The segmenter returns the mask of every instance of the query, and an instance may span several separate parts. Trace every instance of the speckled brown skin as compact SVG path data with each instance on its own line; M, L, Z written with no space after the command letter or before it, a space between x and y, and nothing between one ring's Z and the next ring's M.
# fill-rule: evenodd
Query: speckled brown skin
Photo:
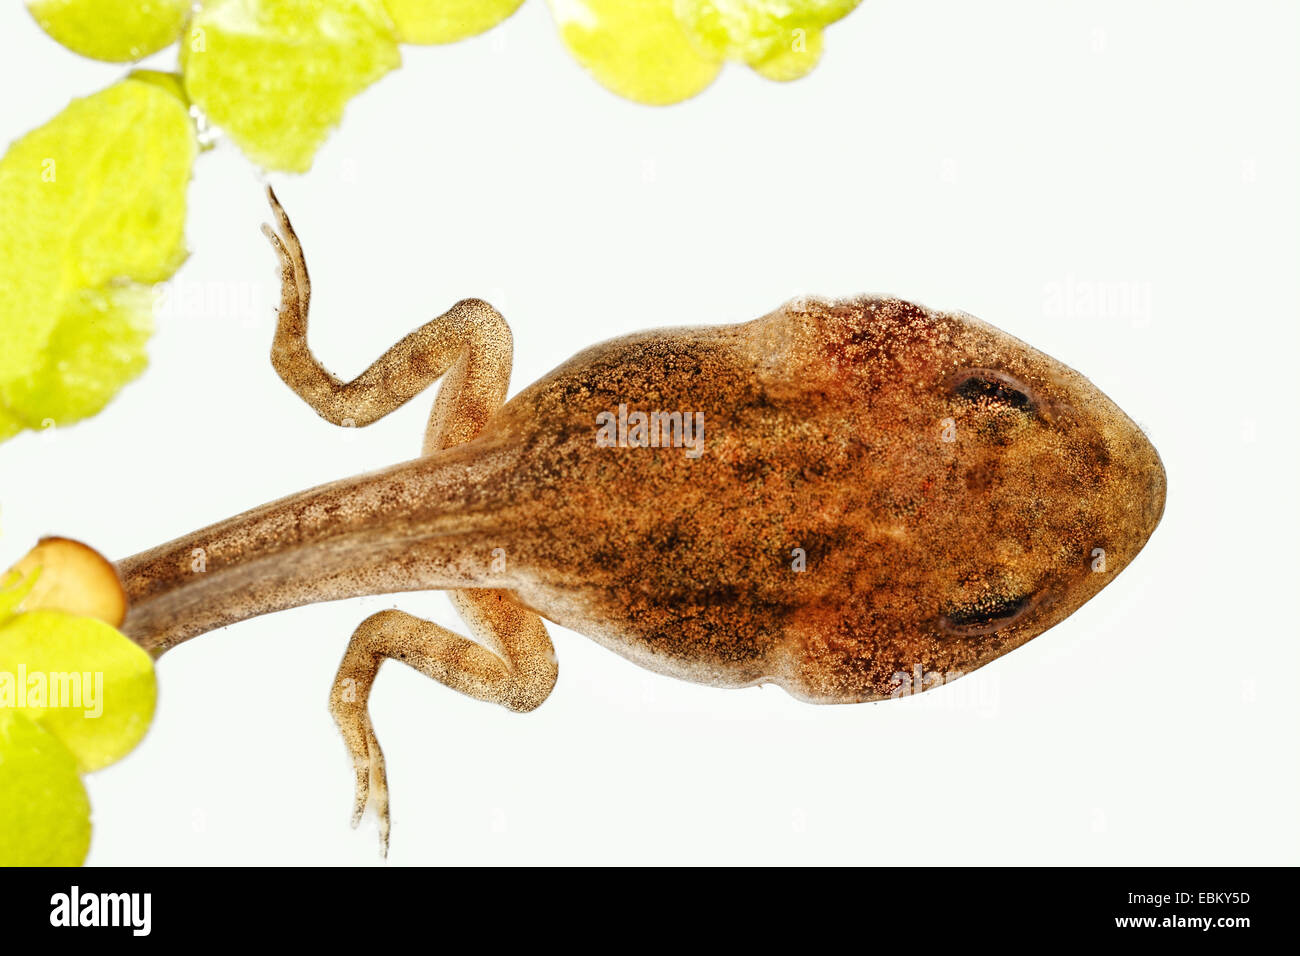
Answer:
M554 659L540 617L573 628L648 669L725 688L774 682L801 699L823 703L867 701L900 694L916 672L952 677L979 668L1060 622L1105 586L1140 551L1164 510L1165 474L1154 449L1130 419L1080 374L969 315L936 312L895 299L797 300L747 324L644 332L587 349L502 406L510 364L509 331L491 306L470 299L411 335L352 384L330 377L306 350L307 274L293 231L279 209L284 293L273 361L284 380L330 421L373 422L446 373L421 459L304 492L121 562L130 607L124 630L155 653L204 631L269 611L340 597L418 589L449 588L479 644L395 611L363 623L339 673L332 704L358 768L358 810L370 798L386 816L381 757L364 711L370 683L384 657L398 657L458 690L523 711L539 705L555 681ZM683 447L600 447L596 416L622 404L633 410L703 413L703 453L693 458ZM195 549L203 549L207 570L193 572Z
M740 326L644 333L589 349L511 401L480 439L483 450L527 449L512 471L524 475L537 516L510 587L523 603L654 670L722 687L771 681L810 702L855 702L890 696L918 663L923 672L971 672L1059 622L1096 593L1134 558L1160 519L1165 495L1164 468L1140 430L1081 375L969 316L936 313L890 298L837 302L802 300ZM592 415L623 402L635 408L692 409L705 413L707 451L694 461L677 449L592 448ZM996 370L1034 403L1027 409L953 385L967 369ZM1024 596L1026 608L1003 626L960 624L999 602ZM806 552L806 571L791 570L796 547ZM1105 570L1094 570L1096 548L1105 550Z

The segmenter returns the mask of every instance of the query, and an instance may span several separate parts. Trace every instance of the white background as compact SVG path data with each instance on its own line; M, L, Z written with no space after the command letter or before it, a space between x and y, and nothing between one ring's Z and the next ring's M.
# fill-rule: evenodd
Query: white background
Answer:
M573 633L551 626L562 670L553 696L524 717L461 697L396 664L385 668L371 705L394 793L392 863L1300 863L1297 662L1297 264L1300 260L1297 11L1295 2L935 2L872 0L828 32L825 62L807 79L782 87L734 66L697 100L667 109L640 107L605 92L564 52L542 0L532 1L488 36L446 48L404 48L405 66L354 101L308 176L273 178L303 238L315 285L312 346L336 372L350 378L407 331L463 296L486 296L506 314L516 334L515 391L591 342L651 326L749 320L797 293L886 292L979 315L1083 371L1149 431L1169 471L1167 515L1143 555L1098 598L1041 638L964 680L915 698L846 708L804 706L777 690L720 691L646 673ZM47 532L79 537L118 558L298 489L414 456L428 398L359 433L325 425L277 380L267 360L278 282L273 256L257 229L266 216L258 173L228 142L200 158L191 191L190 248L152 347L153 368L96 419L57 434L27 435L0 447L1 567ZM373 819L350 831L351 769L325 706L332 675L353 627L370 612L392 605L460 627L442 594L369 598L284 612L198 638L159 661L160 705L148 738L126 761L87 779L97 824L91 863L379 863ZM80 59L46 39L17 3L0 7L0 139L10 140L125 71ZM1138 292L1139 301L1116 314L1058 300L1065 288Z

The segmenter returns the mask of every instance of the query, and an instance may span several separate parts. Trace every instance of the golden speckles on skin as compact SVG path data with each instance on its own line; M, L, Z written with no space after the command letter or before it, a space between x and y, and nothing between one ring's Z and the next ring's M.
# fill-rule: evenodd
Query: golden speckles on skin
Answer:
M946 674L970 672L1057 624L1105 586L1140 550L1162 515L1166 477L1155 450L1132 421L1082 375L979 320L890 298L798 299L751 323L644 332L591 347L502 405L510 370L510 332L498 313L480 300L466 300L407 337L353 383L339 382L315 361L305 343L310 281L292 228L276 203L284 294L273 356L278 373L323 417L363 425L382 417L442 376L423 458L281 500L120 563L130 606L125 629L146 647L159 648L252 615L316 601L413 589L452 588L475 642L398 613L362 624L345 666L363 684L392 652L447 685L520 711L538 705L555 681L554 659L540 617L574 628L645 667L691 680L735 688L774 681L805 701L846 702L886 698L915 667ZM705 452L693 460L676 448L598 447L594 416L620 405L703 414ZM340 702L335 709L357 763L360 800L382 787L364 708ZM510 557L505 572L492 572L484 557L500 546ZM207 549L207 573L189 572L194 547ZM806 571L790 572L793 547L806 549ZM1104 546L1105 571L1093 571L1087 555Z
M144 556L123 564L129 592L139 601L127 623L146 644L294 604L383 590L502 586L539 614L589 635L638 663L688 679L739 687L768 679L809 700L865 700L888 694L878 674L906 670L920 657L944 671L981 665L1057 623L1104 586L1139 551L1163 510L1164 474L1155 451L1129 419L1082 376L984 323L883 297L833 301L801 299L749 324L645 332L586 350L499 409L469 441L389 470L304 493L166 547L173 560ZM593 440L595 414L619 405L701 412L708 426L705 452L693 461L674 448L599 448ZM1010 576L1042 596L999 643L962 646L935 623L973 587L998 585ZM456 360L458 345L501 320L488 306L472 301L452 322L439 318L406 341L437 342L422 380ZM208 547L212 568L204 580L180 571L195 540ZM1036 407L1068 407L1072 413L1047 422L1002 388L1020 387ZM481 556L501 545L511 556L506 574L490 576ZM1093 574L1086 557L1099 540L1107 542L1107 571ZM785 571L791 546L806 548L809 570L796 575ZM965 373L994 377L963 394L952 383ZM955 421L954 442L944 442L936 422ZM833 634L835 653L812 654ZM991 421L1013 420L1011 439ZM317 377L313 359L300 378ZM414 394L415 381L394 390Z

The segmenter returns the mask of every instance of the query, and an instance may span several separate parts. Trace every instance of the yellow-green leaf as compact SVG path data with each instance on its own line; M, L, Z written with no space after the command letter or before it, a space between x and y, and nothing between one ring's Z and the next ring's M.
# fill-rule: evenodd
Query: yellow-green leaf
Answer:
M55 736L17 711L0 708L0 866L78 866L85 860L91 837L90 806L73 754Z
M195 16L181 49L185 86L191 100L253 160L266 168L302 172L310 168L315 153L341 119L348 100L401 63L393 25L380 0L208 0Z
M155 85L188 105L188 98L184 88L183 79L179 73L145 69L134 69L128 75L127 79Z
M156 684L152 661L144 650L110 626L98 620L54 611L34 611L17 614L0 625L0 710L17 709L52 733L73 753L82 772L94 771L121 758L141 740L152 719L156 698Z
M800 42L793 43L789 48L780 50L766 58L749 64L758 73L768 79L780 82L788 82L804 76L818 64L823 48L823 36L820 30L810 31Z
M686 35L674 12L674 0L640 0L634 4L625 0L548 0L562 39L576 59L603 85L623 97L653 105L664 105L684 100L702 91L715 79L721 67L721 59L702 52Z
M183 260L186 192L197 150L194 127L185 104L159 83L127 79L101 92L73 102L53 120L14 142L0 161L0 436L13 432L15 423L38 429L47 417L62 425L94 413L144 365L144 342L151 317L142 288L169 277Z
M793 79L809 71L817 63L822 47L821 32L824 27L850 13L861 0L675 0L675 9L688 36L703 54L747 63L769 78L781 80Z
M524 0L383 0L395 25L397 38L402 42L417 44L441 44L453 42L484 32L511 16L521 5Z
M38 572L25 577L17 571L11 570L0 580L0 625L13 614L31 591L38 576Z
M176 41L192 8L192 0L37 0L27 0L28 9L45 32L68 49L91 58L115 62L125 62L138 60L160 50Z
M13 379L6 388L7 398L22 410L33 427L48 419L58 423L72 422L98 413L123 385L137 377L147 365L146 346L153 330L152 312L155 299L154 287L129 284L100 290L83 290L66 308L46 347L47 361L33 367L29 374Z
M26 428L25 424L10 411L0 399L0 443L18 434Z

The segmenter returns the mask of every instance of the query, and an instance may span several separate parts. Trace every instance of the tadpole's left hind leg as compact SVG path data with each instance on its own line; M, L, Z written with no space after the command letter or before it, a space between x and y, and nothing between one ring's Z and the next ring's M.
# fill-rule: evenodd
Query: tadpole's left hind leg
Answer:
M512 361L512 335L504 319L488 302L467 298L406 336L352 381L346 383L329 372L313 355L307 343L311 283L301 245L288 217L270 187L267 194L280 232L264 225L263 230L277 252L281 266L281 301L271 362L283 381L323 418L337 425L360 427L371 424L411 400L439 378L445 379L430 423L435 445L442 447L461 442L476 434L503 402L508 386Z

